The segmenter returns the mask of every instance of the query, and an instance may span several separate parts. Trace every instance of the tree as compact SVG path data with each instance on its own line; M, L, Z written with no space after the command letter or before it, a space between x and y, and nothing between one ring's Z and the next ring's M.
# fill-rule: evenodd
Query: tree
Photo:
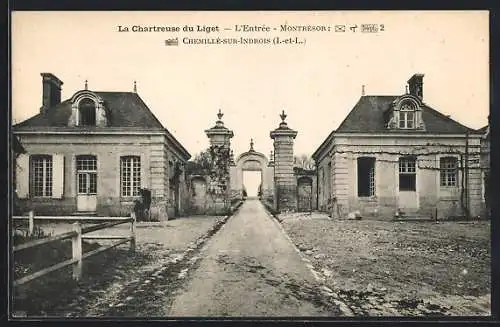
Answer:
M315 168L315 163L313 159L308 156L304 154L300 155L294 156L294 167L303 168L301 169L310 170L314 170Z
M192 160L199 168L204 169L210 170L212 166L212 158L210 152L211 151L207 149L207 150L202 151L196 155L194 159Z

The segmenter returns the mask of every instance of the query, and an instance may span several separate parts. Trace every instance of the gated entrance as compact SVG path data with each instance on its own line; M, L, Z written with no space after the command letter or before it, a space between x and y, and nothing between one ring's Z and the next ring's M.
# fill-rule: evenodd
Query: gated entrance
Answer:
M299 178L297 182L298 209L298 211L303 212L307 212L312 211L313 205L312 182L312 178L304 176Z
M268 160L265 155L254 150L253 145L253 141L251 141L249 151L245 152L238 156L234 164L230 169L231 190L234 196L242 196L244 187L244 172L252 172L254 176L260 174L260 186L256 185L262 196L273 195L273 181L274 177L273 175L274 171L272 165L270 165ZM252 189L250 193L256 193Z
M201 176L194 176L191 180L190 186L191 190L191 209L194 214L206 214L207 198L207 184L205 179Z

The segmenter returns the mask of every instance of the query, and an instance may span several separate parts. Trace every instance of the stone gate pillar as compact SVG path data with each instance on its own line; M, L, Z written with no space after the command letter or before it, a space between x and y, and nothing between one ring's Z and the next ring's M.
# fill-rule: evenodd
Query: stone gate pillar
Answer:
M210 145L212 147L214 146L222 148L230 153L230 140L234 135L232 131L225 127L222 120L223 114L220 109L217 115L218 119L215 126L204 131L209 139ZM227 174L225 184L225 189L221 191L222 193L212 197L213 203L209 203L209 211L216 214L224 213L230 206L229 196L230 192L230 165L231 157L226 162L226 166ZM209 180L210 186L213 186L214 180Z
M280 212L290 210L295 212L297 205L296 181L293 170L294 159L293 154L293 142L298 132L289 128L285 120L287 116L283 110L280 116L282 120L277 129L271 131L270 136L274 141L274 173L275 195L275 209Z
M224 115L219 108L219 111L217 115L218 119L215 126L205 131L206 134L209 139L211 146L216 145L220 145L225 147L230 148L230 140L234 135L232 131L225 127L223 121L221 120Z

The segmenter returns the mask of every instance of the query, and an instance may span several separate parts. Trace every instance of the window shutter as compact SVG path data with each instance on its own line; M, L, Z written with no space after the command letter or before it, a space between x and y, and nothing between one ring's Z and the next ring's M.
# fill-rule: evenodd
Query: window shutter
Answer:
M29 155L25 154L20 154L16 160L16 190L18 198L23 199L29 197Z
M52 167L52 179L53 177L52 186L52 198L59 199L63 198L64 188L64 154L54 154L52 157L53 162Z

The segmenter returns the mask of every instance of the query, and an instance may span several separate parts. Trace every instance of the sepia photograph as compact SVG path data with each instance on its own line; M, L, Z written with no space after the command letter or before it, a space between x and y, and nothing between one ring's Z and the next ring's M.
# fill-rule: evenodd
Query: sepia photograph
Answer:
M260 318L335 319L431 317L439 321L457 317L491 317L491 240L489 11L11 11L10 213L9 218L9 315L12 320L55 318Z

